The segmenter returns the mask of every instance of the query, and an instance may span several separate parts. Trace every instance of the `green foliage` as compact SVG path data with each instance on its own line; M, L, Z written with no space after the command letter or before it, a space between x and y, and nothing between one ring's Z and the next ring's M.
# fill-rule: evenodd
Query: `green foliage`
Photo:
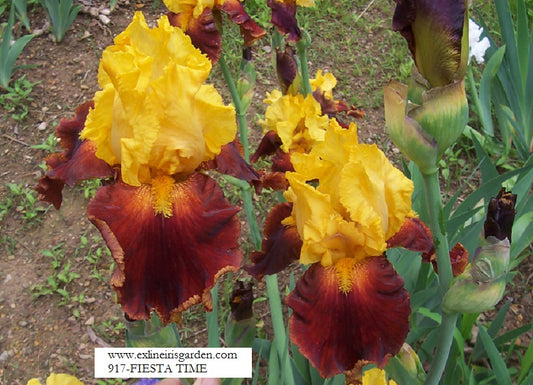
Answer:
M5 111L10 114L13 119L17 121L22 121L27 116L29 111L27 106L28 102L32 101L33 99L30 95L35 85L40 82L32 83L25 79L25 74L14 82L13 86L9 86L5 89L5 93L0 94L0 104Z
M59 303L61 305L67 305L72 298L66 286L81 276L78 273L71 271L71 262L69 259L65 260L65 253L63 247L62 249L63 244L59 244L49 249L41 250L42 255L50 259L51 274L47 276L45 283L39 284L35 284L30 288L35 299L37 299L42 296L58 294L61 299ZM77 303L80 301L79 295L76 299Z
M533 141L533 34L531 34L525 0L517 0L515 13L516 23L513 23L510 6L507 1L495 1L499 24L502 47L498 48L495 37L491 36L491 48L486 52L488 60L480 82L479 97L475 104L478 110L484 134L491 136L495 135L491 113L491 104L499 127L499 133L505 145L505 154L508 155L512 142L522 162L527 160L532 149Z
M67 30L73 22L82 7L71 0L41 0L41 3L45 10L50 21L52 33L58 43L62 40Z
M44 151L48 153L52 153L55 152L58 142L57 138L54 132L47 137L43 143L36 145L32 145L31 148L35 149L39 149Z
M0 204L0 220L2 220L8 212L14 211L20 215L26 224L31 225L39 222L42 215L48 209L39 205L38 199L38 195L36 191L21 184L6 183L7 190L7 194L3 201Z
M2 32L0 47L0 87L7 90L13 74L21 66L15 66L15 62L18 57L26 45L35 35L26 35L17 39L11 44L13 37L12 33L14 22L15 6L12 4L10 11L8 22Z

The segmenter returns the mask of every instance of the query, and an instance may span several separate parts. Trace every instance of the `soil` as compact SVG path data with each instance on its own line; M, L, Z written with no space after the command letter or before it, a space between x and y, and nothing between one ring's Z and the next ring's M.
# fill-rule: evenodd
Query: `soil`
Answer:
M128 25L135 10L141 9L152 23L165 11L162 7L153 9L150 2L131 4L121 1L109 16L110 22L106 24L99 18L89 13L80 13L60 43L55 43L47 32L33 38L23 51L17 63L26 66L15 78L23 72L34 85L27 117L19 123L4 109L0 121L0 202L14 201L0 221L0 385L24 385L32 377L46 378L50 372L67 372L75 375L87 384L97 384L93 377L93 351L96 346L124 346L124 330L120 308L116 303L109 281L113 263L97 230L86 219L87 194L90 186L65 189L62 208L58 211L42 203L26 205L10 191L8 184L31 188L43 174L42 161L49 152L31 147L44 143L54 131L59 119L72 117L77 105L92 99L97 88L97 73L100 56L104 48L113 43L112 39ZM530 258L521 267L516 284L508 295L513 302L510 323L514 327L531 321L532 294L523 288L531 287L532 263ZM398 158L398 153L389 144L383 131L384 124L383 109L360 106L366 111L366 117L359 122L361 140L378 142L388 148L391 155ZM183 330L186 342L193 346L202 346L206 337L202 319L191 314L184 317L190 321ZM59 291L37 297L37 293L50 287L50 278L57 279L60 271L77 273L68 283L62 282L58 287L69 293L66 302ZM46 18L40 7L34 7L30 15L32 27L38 29L45 26ZM259 101L274 81L265 76L260 78L257 93ZM329 66L329 62L312 62L312 72ZM390 12L369 9L377 17L390 17ZM356 94L360 79L353 78L354 89L346 92ZM37 212L34 219L25 219L33 210ZM373 39L365 39L361 44L368 46ZM262 308L259 312L263 317L269 311ZM364 11L354 5L353 13ZM95 2L98 8L105 8Z

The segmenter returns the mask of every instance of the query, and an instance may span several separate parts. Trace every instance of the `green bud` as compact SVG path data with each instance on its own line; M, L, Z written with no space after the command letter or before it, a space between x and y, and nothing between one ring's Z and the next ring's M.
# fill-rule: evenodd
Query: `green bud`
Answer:
M507 238L500 240L491 236L484 241L484 245L479 248L476 257L466 268L462 274L454 278L448 291L444 297L442 306L444 311L448 313L479 313L493 308L500 300L504 293L509 265L510 259L510 243Z

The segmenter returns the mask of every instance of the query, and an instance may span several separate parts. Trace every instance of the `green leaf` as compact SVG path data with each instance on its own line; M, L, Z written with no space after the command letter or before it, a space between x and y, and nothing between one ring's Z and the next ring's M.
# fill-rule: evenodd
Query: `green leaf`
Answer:
M480 111L478 111L479 115L484 131L488 135L493 136L494 134L491 112L491 84L499 69L503 59L505 51L505 46L503 46L494 53L487 62L480 81L479 97L480 105Z
M512 302L506 302L502 307L494 318L492 322L487 331L490 337L494 339L496 335L501 329L509 308ZM473 350L472 355L472 360L476 361L483 357L486 353L483 347L483 344L478 340Z
M484 346L493 369L496 377L496 382L500 385L512 385L512 383L509 372L506 367L506 365L501 356L493 341L483 326L479 323L479 336Z

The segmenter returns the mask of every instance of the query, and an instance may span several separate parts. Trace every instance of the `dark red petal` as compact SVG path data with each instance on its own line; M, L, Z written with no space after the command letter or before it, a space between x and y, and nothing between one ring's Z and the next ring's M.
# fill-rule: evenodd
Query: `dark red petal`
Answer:
M274 154L280 147L282 143L281 139L275 131L268 131L264 136L261 141L256 151L252 156L250 160L253 163L262 157Z
M254 181L259 181L260 177L259 173L250 165L243 158L239 149L242 145L236 140L223 146L222 146L220 154L216 156L214 160L208 163L208 168L213 168L224 174L233 176L239 179L244 180L249 182Z
M56 209L60 209L62 201L62 190L64 186L64 182L56 179L52 179L45 175L45 176L41 178L35 188L39 195L38 196L41 201L44 201L52 204Z
M221 53L221 37L216 25L213 13L210 8L205 8L204 12L197 18L191 17L186 28L186 32L189 36L194 46L202 51L202 53L206 54L214 65L219 60ZM181 26L181 19L182 15L170 12L167 15L171 25L179 27Z
M260 194L263 188L269 188L276 191L279 190L285 191L289 186L289 182L285 176L285 172L268 172L261 175L259 182L254 182L253 184L257 194Z
M457 243L450 252L450 260L452 267L453 275L454 277L460 275L465 269L468 263L469 256L468 252L461 243Z
M290 154L284 152L279 148L275 153L273 157L271 158L272 162L272 171L277 172L275 171L282 172L290 172L295 170L290 160Z
M220 7L220 10L227 14L230 20L239 25L241 30L241 33L244 37L244 41L245 45L250 46L254 42L264 36L266 32L254 21L252 19L245 10L242 4L239 0L225 0Z
M56 209L59 209L62 201L62 191L64 184L71 186L82 180L93 178L105 178L113 175L113 170L106 162L96 157L95 153L96 147L93 142L80 140L79 134L84 127L85 121L89 111L93 106L93 102L88 102L78 107L75 118L69 119L62 119L56 129L56 137L60 139L60 144L64 151L50 155L45 160L49 170L34 189L39 193L39 199L52 203Z
M399 231L387 241L387 248L402 247L412 251L422 252L423 253L422 257L425 262L430 262L435 251L431 232L428 226L418 218L414 218L406 217Z
M465 269L468 263L469 256L468 252L461 243L457 243L449 253L453 276L455 277L461 274ZM432 262L433 267L434 271L438 274L438 267L435 253L433 254L430 261Z
M267 0L267 4L272 10L271 22L275 25L282 34L288 34L287 40L290 42L295 43L301 39L301 32L297 24L296 15L296 1L285 2L273 0Z
M408 333L410 311L409 294L403 287L403 280L384 257L370 257L355 265L352 274L352 288L346 295L339 290L336 273L333 267L325 268L318 264L314 264L308 269L297 283L295 290L287 297L287 304L294 310L290 320L290 336L301 352L318 370L322 377L330 377L353 368L358 361L363 360L371 361L382 367L386 364L390 356L395 355L400 349Z
M238 248L238 239L240 227L236 214L238 209L229 204L217 184L206 175L195 173L185 181L174 186L172 216L155 215L152 205L152 195L150 186L144 185L138 188L121 183L102 187L90 203L88 209L89 218L101 232L117 264L111 282L118 295L118 301L127 315L132 319L149 319L151 310L156 311L163 323L179 321L180 312L201 301L208 311L212 308L210 290L220 275L228 271L236 270L240 267L242 256Z
M292 203L283 203L274 206L269 213L265 223L265 238L262 243L262 251L258 252L253 252L250 256L253 265L245 267L246 271L259 280L265 275L275 274L281 271L292 262L299 259L300 251L303 244L295 226L284 226L281 222L291 215L292 207Z

